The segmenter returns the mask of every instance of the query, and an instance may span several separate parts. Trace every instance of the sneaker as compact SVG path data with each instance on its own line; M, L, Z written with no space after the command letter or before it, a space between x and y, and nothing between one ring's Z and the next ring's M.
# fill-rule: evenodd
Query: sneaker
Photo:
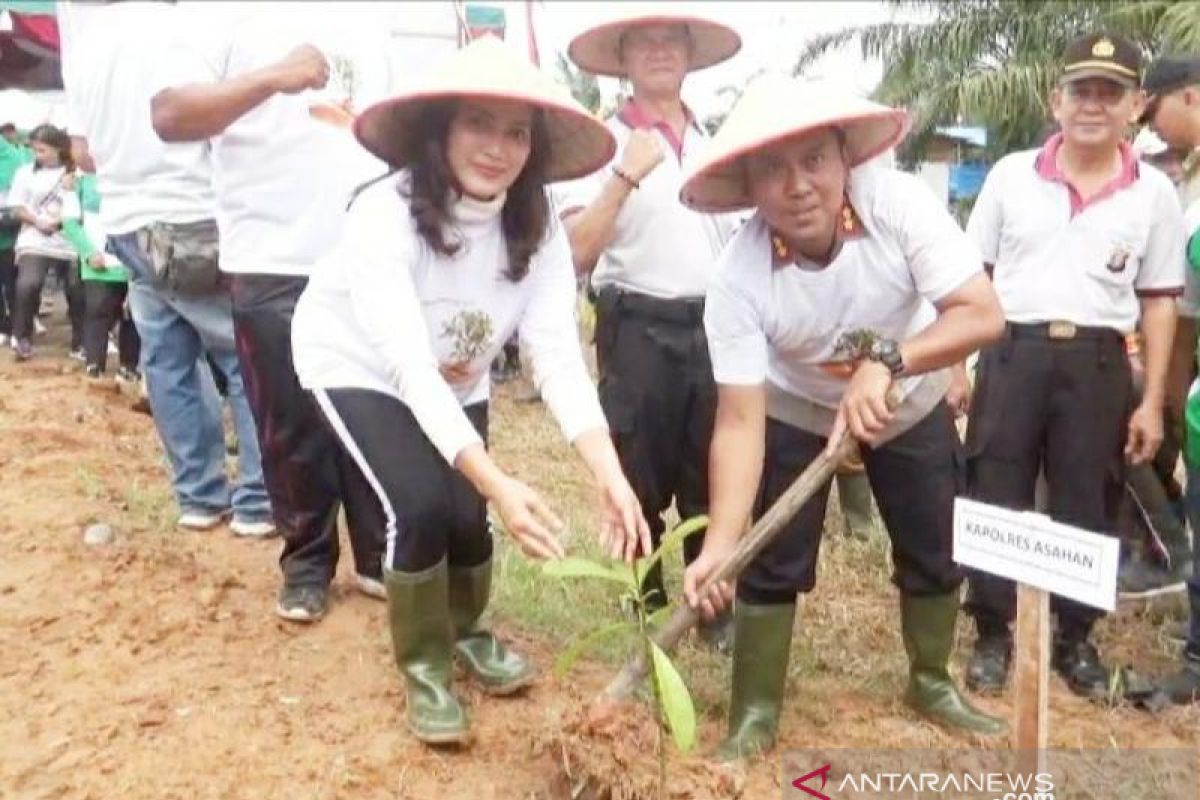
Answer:
M181 514L177 521L177 526L186 529L196 531L208 531L220 525L226 517L227 512L190 511Z
M15 357L16 361L27 361L33 357L33 349L29 339L18 339L14 345Z
M386 587L381 579L368 576L356 572L355 579L356 587L361 593L370 597L382 600L387 600L387 592Z
M118 368L116 373L116 377L119 381L136 384L140 381L140 375L135 371L123 366Z
M85 375L88 379L95 380L99 379L104 375L99 365L94 364L85 366Z
M1144 599L1162 595L1184 591L1186 578L1180 574L1180 570L1168 569L1150 561L1138 558L1131 559L1121 566L1118 575L1118 597L1126 599Z
M1109 670L1101 661L1097 650L1093 644L1085 639L1060 639L1054 642L1052 663L1054 668L1065 681L1075 694L1092 699L1104 699L1109 693Z
M283 619L296 622L315 622L324 616L328 608L328 587L316 585L295 586L285 585L280 591L276 607L276 614Z
M991 635L980 635L976 641L968 666L966 676L966 686L972 691L983 694L997 694L1003 691L1009 673L1012 651L1012 641L1007 636Z
M69 359L81 362L86 362L86 354L82 347L77 347L70 350L68 354Z
M0 348L8 346L10 342L11 337L7 334L0 334Z
M250 538L266 538L273 537L277 532L276 526L272 520L253 521L241 519L235 516L229 526L232 533L238 536Z

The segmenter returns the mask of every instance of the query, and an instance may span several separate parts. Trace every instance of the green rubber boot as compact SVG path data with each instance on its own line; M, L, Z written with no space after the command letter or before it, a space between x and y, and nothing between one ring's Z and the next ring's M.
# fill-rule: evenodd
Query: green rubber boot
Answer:
M910 664L910 677L904 701L923 716L944 727L990 736L1000 735L1008 729L1005 723L974 708L963 698L948 672L948 662L953 646L959 606L958 593L924 597L901 595L902 634Z
M843 517L845 535L863 541L869 541L883 537L882 523L876 510L870 483L865 473L839 473L836 477L839 502Z
M754 605L740 601L735 604L733 616L733 670L728 735L715 752L717 761L728 762L751 757L774 746L784 694L796 608L796 604Z
M453 642L448 599L447 565L444 560L423 572L411 573L383 570L388 599L389 620L396 665L406 680L407 700L406 722L413 734L423 742L434 744L461 743L468 739L469 722L465 710L450 690L453 672L452 658Z
M464 668L490 695L510 695L529 685L536 676L532 666L524 657L505 646L495 635L479 626L478 622L489 602L492 572L492 559L470 569L451 566L449 570L449 603L455 638L454 650Z

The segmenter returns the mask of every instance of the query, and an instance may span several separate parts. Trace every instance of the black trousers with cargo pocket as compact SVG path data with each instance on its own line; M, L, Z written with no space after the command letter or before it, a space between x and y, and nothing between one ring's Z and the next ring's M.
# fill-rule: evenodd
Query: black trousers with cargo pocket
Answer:
M657 547L665 530L663 515L674 501L681 520L708 512L708 461L716 408L716 390L703 322L703 299L666 300L605 287L596 292L596 353L599 372L599 395L624 472L638 498ZM684 541L684 559L688 564L698 556L704 540L698 534ZM650 586L662 579L652 576Z
M1113 466L1122 462L1132 398L1131 370L1122 336L1115 330L1085 329L1070 339L1050 339L1045 325L1010 325L1004 339L981 353L966 441L968 495L977 500L1017 510L1033 510L1039 470L1044 472L1048 488L1047 514L1058 522L1114 536L1122 476ZM982 636L1006 636L1015 614L1015 584L1007 579L971 569L966 607ZM1085 638L1103 612L1056 595L1051 599L1061 637Z

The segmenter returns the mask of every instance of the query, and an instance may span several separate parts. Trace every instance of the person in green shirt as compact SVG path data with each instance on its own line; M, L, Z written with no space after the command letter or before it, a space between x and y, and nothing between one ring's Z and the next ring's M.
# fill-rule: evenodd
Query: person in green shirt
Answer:
M15 293L16 271L14 246L20 225L19 221L9 225L0 224L0 347L8 346L12 335L12 317L15 306ZM16 127L11 123L0 124L0 207L7 205L7 195L16 171L20 166L33 160L33 153L17 141Z
M100 196L97 190L95 175L80 172L75 184L82 217L63 220L63 235L79 255L85 302L83 340L87 377L94 379L99 378L106 372L108 335L114 325L118 325L118 379L137 381L140 340L132 319L125 307L129 272L116 258L102 249L106 238L99 221Z

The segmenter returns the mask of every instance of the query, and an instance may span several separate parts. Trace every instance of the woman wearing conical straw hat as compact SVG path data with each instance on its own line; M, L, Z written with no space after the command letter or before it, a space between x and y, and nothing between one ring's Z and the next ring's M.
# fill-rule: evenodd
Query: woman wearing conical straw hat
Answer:
M618 141L618 153L607 169L557 190L578 271L587 274L596 309L595 338L601 401L613 428L617 450L658 542L665 529L664 514L673 505L684 519L707 513L707 456L713 424L716 393L702 325L703 298L721 250L732 235L735 221L728 215L698 214L677 202L683 174L700 153L708 136L679 95L689 73L724 61L737 53L742 40L730 27L691 13L686 4L618 4L610 20L578 33L567 52L582 70L627 80L633 94L606 123ZM701 627L702 639L719 650L728 650L728 621L726 617ZM646 579L647 605L651 610L667 603L661 568L656 567ZM700 535L686 541L682 552L687 563L699 553Z
M711 213L756 207L757 212L727 247L707 296L705 324L720 396L712 452L711 521L703 552L684 577L689 601L709 616L730 602L734 590L724 584L701 597L697 588L727 558L750 517L761 515L805 467L847 429L863 444L863 461L893 545L893 581L900 590L901 625L911 669L905 699L915 710L945 727L996 735L1004 725L967 704L948 674L962 576L951 558L953 501L960 482L961 446L945 396L950 381L945 369L1000 335L1004 320L976 248L926 188L911 176L873 165L854 168L899 142L908 128L905 113L847 95L826 85L767 75L749 87L684 182L681 198L690 207ZM828 483L737 579L733 683L728 736L717 753L723 759L742 758L773 745L780 716L798 593L813 589ZM884 401L893 385L904 400L893 412Z
M615 145L605 128L523 58L492 37L483 37L460 51L418 87L363 111L353 128L362 145L398 170L362 190L350 206L344 239L336 252L320 264L297 306L293 335L297 374L372 487L388 521L385 573L394 656L407 685L407 726L427 743L459 743L469 738L468 716L451 689L453 658L490 694L510 695L531 683L532 665L478 624L489 600L493 545L484 506L490 500L509 535L532 557L561 557L557 518L535 491L503 471L486 452L490 363L514 331L529 354L540 393L599 485L601 537L610 555L629 559L649 546L648 529L621 469L576 337L574 279L567 239L552 214L544 184L589 173L610 158Z

